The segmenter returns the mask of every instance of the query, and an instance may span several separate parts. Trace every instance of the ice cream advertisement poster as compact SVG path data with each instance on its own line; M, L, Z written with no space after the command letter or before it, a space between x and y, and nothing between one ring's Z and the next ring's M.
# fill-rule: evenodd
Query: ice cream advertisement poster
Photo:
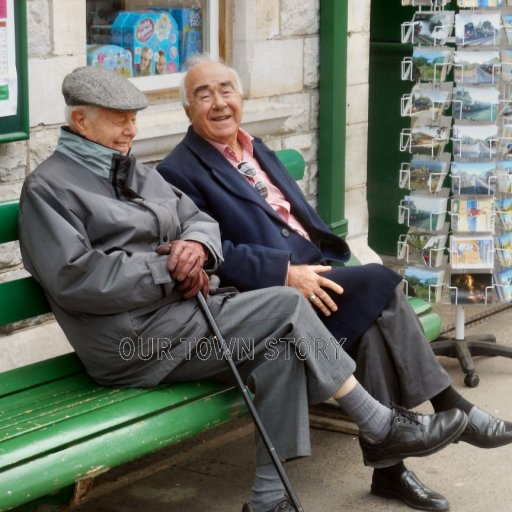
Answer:
M0 0L0 117L11 116L17 113L18 83L17 79L15 55L14 9L14 0Z

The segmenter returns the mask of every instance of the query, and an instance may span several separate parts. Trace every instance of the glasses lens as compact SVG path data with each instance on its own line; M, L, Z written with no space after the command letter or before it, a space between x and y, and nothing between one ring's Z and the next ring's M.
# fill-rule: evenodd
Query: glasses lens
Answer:
M245 175L245 176L252 177L256 176L256 171L254 167L250 164L247 162L241 162L238 166L239 171Z

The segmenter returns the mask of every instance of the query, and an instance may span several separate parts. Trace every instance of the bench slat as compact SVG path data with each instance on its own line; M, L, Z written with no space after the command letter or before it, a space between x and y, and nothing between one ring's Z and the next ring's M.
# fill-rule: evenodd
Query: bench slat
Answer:
M296 150L292 149L284 149L276 152L276 155L281 162L286 168L288 172L296 181L303 179L305 170L305 162L303 157L301 153Z
M82 443L84 439L101 434L106 431L117 430L124 425L140 422L143 418L161 414L166 411L185 406L189 403L209 396L224 389L220 384L209 381L196 381L198 382L179 383L150 390L138 388L119 389L107 388L107 394L91 404L83 404L78 400L74 407L68 409L54 411L39 422L35 419L18 424L19 432L14 426L6 432L10 435L0 442L0 469L32 457L34 453L39 454L58 450L72 443Z
M18 238L18 226L17 222L18 212L18 200L13 201L0 202L0 218L3 220L0 223L0 243L5 243L17 240Z
M24 463L16 464L0 473L2 484L0 491L0 511L27 502L57 490L83 478L92 477L111 468L190 437L246 413L242 397L236 389L220 392L191 403L166 410L159 414L147 417L140 417L135 422L84 438L79 441L56 451L44 451L37 456L39 446L28 450L31 457ZM136 406L143 408L145 398ZM152 394L159 395L161 390L155 390Z
M5 427L6 422L15 421L18 416L23 415L27 416L27 411L30 410L32 414L37 414L42 410L49 410L66 402L75 397L85 397L98 392L103 388L92 384L91 380L85 373L73 376L34 388L29 389L0 399L0 430Z
M0 399L7 396L35 387L48 382L53 382L66 377L84 372L84 368L82 364L74 353L70 353L15 369L3 372L0 379Z
M0 325L5 325L51 312L51 310L43 291L37 282L31 276L19 279L0 283Z

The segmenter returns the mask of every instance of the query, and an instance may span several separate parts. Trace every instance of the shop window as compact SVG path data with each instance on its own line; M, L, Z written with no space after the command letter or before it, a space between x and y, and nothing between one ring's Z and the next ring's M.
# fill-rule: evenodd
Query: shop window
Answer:
M177 87L185 68L186 61L194 54L207 52L214 57L219 57L219 0L86 0L87 12L87 65L99 66L131 78L140 90L149 91Z

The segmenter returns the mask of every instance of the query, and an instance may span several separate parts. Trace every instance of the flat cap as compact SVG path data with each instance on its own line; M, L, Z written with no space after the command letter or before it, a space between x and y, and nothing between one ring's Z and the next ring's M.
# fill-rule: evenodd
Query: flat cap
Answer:
M66 104L71 106L78 105L90 105L123 112L131 112L141 110L147 107L148 103L144 94L127 79L118 74L97 67L86 66L77 68L63 79L62 90Z

